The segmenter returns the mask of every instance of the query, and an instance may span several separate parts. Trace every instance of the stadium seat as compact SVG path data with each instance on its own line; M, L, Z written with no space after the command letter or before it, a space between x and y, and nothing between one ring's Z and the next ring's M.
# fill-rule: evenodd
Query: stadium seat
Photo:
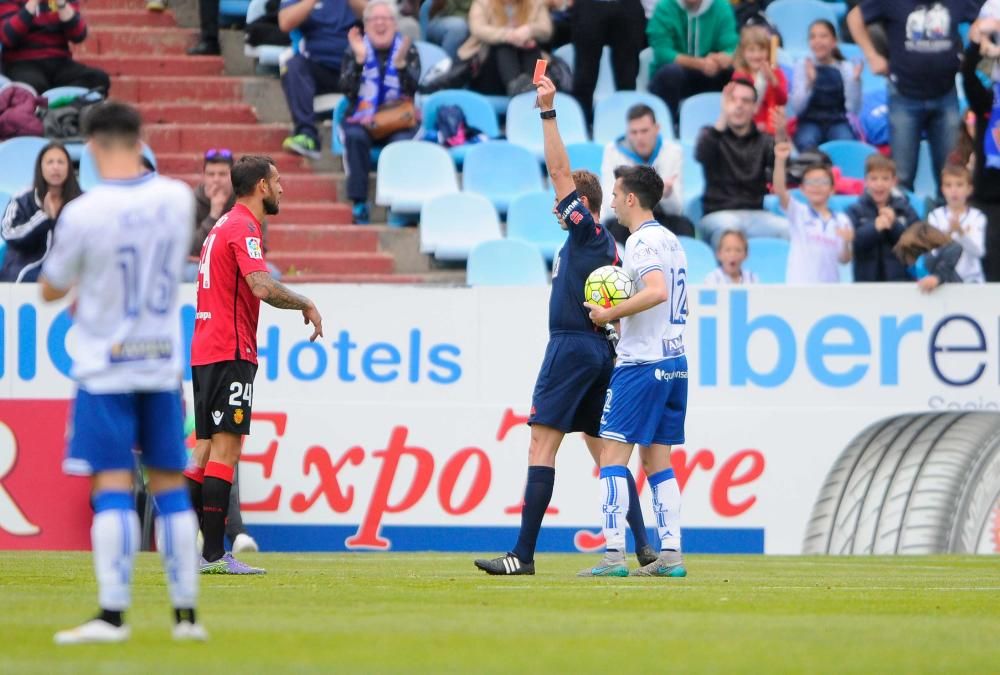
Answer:
M707 125L713 125L718 118L721 110L721 93L709 92L692 96L686 99L681 104L679 114L680 141L693 144L696 140L701 128Z
M0 218L2 218L6 211L6 209L10 200L10 195L4 192L0 192ZM7 244L5 240L0 239L0 267L2 267L5 255Z
M566 239L567 233L561 227L553 212L554 195L550 190L520 194L511 201L507 214L507 238L527 242L537 246L547 260L551 261Z
M429 134L435 132L437 125L437 110L443 105L458 105L462 110L468 125L479 130L489 137L495 139L501 135L495 110L487 98L473 91L456 89L438 91L423 99L422 108L423 121L422 128ZM462 166L465 156L474 145L463 145L447 149L458 166Z
M805 53L809 51L808 38L808 27L814 20L825 19L835 26L839 24L836 10L829 4L820 0L776 0L767 6L765 13L768 19L778 30L781 35L783 48L793 53Z
M49 143L48 139L40 137L24 136L12 138L0 143L0 190L7 192L14 195L29 187L33 181L35 166L38 154L43 147Z
M749 240L749 251L745 266L756 274L760 282L766 284L785 284L789 251L789 242L783 239L768 237L757 237Z
M682 193L685 199L696 197L700 199L704 192L705 186L704 174L702 165L695 159L693 143L682 143L682 168L681 173L682 189Z
M506 141L495 141L472 146L466 155L463 170L463 190L484 195L489 199L498 212L505 213L512 199L521 193L539 191L542 187L542 178L540 168L534 155L525 148Z
M244 54L249 58L256 59L259 65L274 68L278 67L282 53L289 49L289 45L275 45L267 44L255 46L244 44ZM265 14L266 8L266 0L250 0L246 15L246 24L248 25Z
M845 177L854 178L864 178L864 168L867 157L878 152L876 147L860 141L829 141L820 145L819 149L829 156L833 164L839 168Z
M914 192L923 197L935 198L938 191L937 182L935 179L933 160L928 140L922 140L919 148L917 169L914 182Z
M418 51L421 69L420 80L422 80L425 74L436 64L444 59L449 58L447 53L443 49L437 45L429 42L421 41L416 41L415 45Z
M481 195L473 193L456 193L437 196L427 200L420 211L420 224L419 229L420 251L442 261L459 261L467 259L471 251L477 244L502 238L498 215L489 200Z
M595 87L593 100L595 104L615 93L616 89L611 61L610 47L605 46L602 51L597 81ZM567 43L554 50L553 55L559 57L567 63L571 70L575 71L575 49L573 44Z
M829 202L829 206L832 211L836 213L846 213L849 208L858 201L860 195L838 195L832 195Z
M385 147L380 154L377 169L375 203L400 213L418 213L425 202L440 195L458 192L458 184L453 162L447 151L438 145L421 141L398 141Z
M853 266L853 262L839 264L839 271L840 283L854 283Z
M529 243L510 239L483 242L474 247L469 256L467 266L467 284L471 286L544 286L548 284L549 276L546 265L538 248Z
M683 214L698 228L703 216L703 204L702 193L697 195L685 197Z
M639 53L639 69L636 87L638 91L647 91L651 77L650 70L653 58L653 51L651 47L646 47Z
M99 183L101 179L91 154L86 145L84 145L80 154L78 175L80 188L85 192L91 189ZM143 147L142 154L152 163L155 169L157 164L155 156L151 148L144 142Z
M566 148L570 161L570 166L572 170L587 170L601 177L601 167L603 158L604 146L595 142L582 142L568 145Z
M619 91L595 104L595 109L593 131L593 140L602 145L616 140L625 134L627 123L626 116L629 109L633 106L642 103L652 108L657 121L665 138L673 139L673 124L669 110L661 98L655 95L639 91Z
M343 122L349 102L347 98L342 96L336 107L333 109L333 118L331 138L331 150L332 154L339 156L343 155L344 150L341 126ZM377 165L382 148L377 146L372 146L370 153L370 160L373 165Z
M928 213L927 202L928 198L934 201L934 193L927 195L918 194L910 191L905 192L910 205L920 219L925 219Z
M511 98L508 104L506 116L506 134L509 141L529 149L540 159L544 158L542 127L538 112L535 107L536 93L527 92ZM587 128L583 112L578 102L571 95L561 92L556 92L555 106L558 111L559 129L563 142L567 144L588 141Z
M50 104L60 98L67 97L77 97L85 94L89 91L86 87L76 86L62 86L52 88L40 94L47 99Z
M0 88L2 88L10 84L11 80L8 78L2 75L0 75Z
M428 27L430 20L430 12L433 2L423 2L420 6L418 17L421 33L426 41L427 36Z
M687 259L687 279L690 284L702 284L708 275L714 271L718 264L714 253L709 245L702 241L691 237L682 236L678 238L682 245Z
M221 0L219 6L219 14L222 21L223 25L232 25L244 22L250 5L250 0Z

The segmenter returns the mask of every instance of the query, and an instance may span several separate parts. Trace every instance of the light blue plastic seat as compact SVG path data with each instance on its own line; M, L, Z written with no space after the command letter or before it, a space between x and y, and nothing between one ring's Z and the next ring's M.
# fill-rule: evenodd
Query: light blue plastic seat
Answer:
M595 86L593 99L596 103L614 94L616 90L612 65L610 48L606 46L602 50L601 58L599 64L598 78ZM554 50L553 55L559 57L567 63L571 70L575 71L575 49L573 43L567 43Z
M692 96L684 100L681 104L679 114L679 123L680 141L694 144L702 127L714 125L719 116L721 108L721 93L715 92L708 92Z
M7 207L11 197L7 192L0 192L0 219L4 216ZM5 255L7 245L6 241L0 238L0 267L2 267Z
M423 36L426 41L428 31L428 27L430 20L430 12L433 2L422 2L418 14L418 19L422 36Z
M845 140L836 140L820 144L819 149L828 155L834 165L840 168L842 175L851 178L864 178L865 173L864 169L866 160L870 155L878 153L877 148L861 141Z
M343 133L342 126L349 103L348 97L342 97L333 111L333 127L331 137L331 151L333 155L340 156L344 154ZM373 146L370 151L370 160L372 165L377 165L382 148L382 146Z
M928 140L922 140L919 148L917 169L914 181L914 191L921 197L928 198L926 197L935 198L938 191L937 181L935 177L933 162L930 146Z
M836 213L846 213L849 208L858 201L860 195L834 195L830 197L829 208Z
M88 146L84 145L81 150L79 161L78 179L81 189L86 192L94 187L99 183L101 179L92 155L89 150ZM153 165L155 169L157 165L155 155L150 147L144 142L142 153Z
M228 25L231 23L244 22L250 5L250 0L221 0L219 6L219 14L223 24Z
M682 236L678 238L682 245L687 259L687 278L690 284L702 284L708 275L712 273L718 265L714 252L709 245L702 241L691 237Z
M537 246L547 260L551 261L560 247L565 243L567 232L563 230L553 212L554 202L554 195L550 190L520 194L511 201L507 214L507 238L524 241Z
M274 67L278 67L282 53L290 47L286 45L272 45L268 44L253 46L245 44L244 49L245 56L256 59L260 65ZM246 15L246 24L248 25L265 14L266 10L266 0L250 0Z
M572 170L587 170L601 177L601 166L603 158L604 146L595 142L570 143L566 148L570 161L570 166Z
M649 82L651 78L650 70L653 59L653 51L651 47L646 47L639 53L639 69L636 86L637 90L642 91L647 91L649 86Z
M89 91L86 87L76 86L61 86L52 88L41 94L44 97L51 103L60 98L65 97L77 97L85 94Z
M450 261L459 261L467 259L471 251L477 244L502 238L498 215L489 200L481 195L473 193L455 193L437 196L426 201L420 211L419 235L421 253L433 255L437 260Z
M532 244L517 240L504 239L480 243L471 250L467 264L467 284L471 286L544 286L548 284L549 276L545 262L540 251Z
M665 139L673 139L673 123L669 110L663 101L656 95L640 91L619 91L595 104L593 132L593 140L602 145L616 140L626 133L627 121L626 117L629 109L638 104L645 104L653 110L657 122Z
M484 96L473 91L456 89L438 91L423 99L421 108L423 117L422 128L428 133L433 133L437 127L437 112L440 107L447 105L456 105L461 108L468 125L477 129L489 137L495 139L501 135L496 113L491 102ZM463 145L447 149L458 166L462 166L467 152L475 145Z
M16 194L31 186L34 178L35 165L38 155L42 148L51 141L43 137L23 136L9 139L0 144L0 189L11 194Z
M375 203L399 213L419 213L424 203L437 196L458 192L458 183L453 162L447 151L438 145L422 141L399 141L390 144L383 149L379 157L377 168Z
M425 74L435 65L449 56L439 45L424 41L418 41L414 43L419 54L421 70L420 77L421 82Z
M744 266L751 270L757 275L760 282L766 284L783 284L786 280L787 264L789 252L789 242L784 239L768 237L757 237L749 240L749 253Z
M532 151L540 160L544 157L542 125L538 110L535 106L537 95L531 91L510 98L506 115L506 134L509 141ZM565 144L589 141L584 114L578 102L571 95L557 91L555 99L560 134Z
M694 152L694 145L690 143L682 143L682 171L681 175L682 189L682 193L685 199L696 197L700 199L704 192L705 188L704 172L701 164L695 159Z
M827 3L820 0L776 0L767 6L765 13L769 21L777 28L781 35L784 49L794 52L808 51L808 27L814 20L825 19L837 27L838 19L836 10Z
M512 199L521 193L539 191L542 187L542 179L540 167L534 155L527 149L506 141L496 141L472 146L467 153L463 167L463 190L484 195L490 200L498 212L505 213Z
M684 214L692 223L697 230L703 217L703 194L698 195L685 197L684 204Z
M905 191L906 195L910 205L920 219L925 219L928 213L927 202L928 196L922 195L909 191ZM933 194L929 196L933 199Z

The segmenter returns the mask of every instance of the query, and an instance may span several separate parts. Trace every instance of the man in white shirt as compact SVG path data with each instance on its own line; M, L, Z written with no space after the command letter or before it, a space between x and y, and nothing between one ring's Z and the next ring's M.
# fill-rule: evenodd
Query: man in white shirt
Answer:
M156 529L161 535L163 557L174 614L174 640L206 640L207 634L195 618L198 553L196 547L197 521L181 474L187 462L180 391L184 353L180 335L178 286L190 242L195 198L184 183L141 170L140 114L128 105L111 101L95 108L86 119L86 135L103 182L65 207L57 224L55 242L42 270L41 291L45 301L59 300L76 287L74 326L77 347L72 370L78 389L68 429L68 452L63 467L66 473L91 476L94 517L91 533L100 612L93 620L55 635L56 644L127 641L131 633L123 618L131 599L130 581L139 539L139 524L133 492L134 448L139 448L149 477L149 489L157 507Z
M670 461L671 446L684 442L688 370L683 340L688 312L687 298L686 257L678 238L654 221L651 210L663 194L663 182L654 169L647 166L625 166L617 168L612 200L617 217L632 233L627 241L623 268L635 281L637 291L632 297L607 309L586 302L592 321L599 326L621 319L621 336L617 349L617 362L606 397L600 435L605 441L601 454L600 476L603 489L603 527L607 548L604 559L596 566L580 572L580 576L627 576L629 572L624 563L625 546L624 515L629 508L626 468L634 446L638 444L643 467L649 477L661 546L659 558L634 572L641 576L686 577L680 546L680 492Z

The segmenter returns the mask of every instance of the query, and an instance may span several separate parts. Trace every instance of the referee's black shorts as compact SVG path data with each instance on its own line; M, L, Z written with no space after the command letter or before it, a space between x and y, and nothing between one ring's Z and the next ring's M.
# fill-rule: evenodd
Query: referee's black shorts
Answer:
M233 360L191 367L194 404L196 439L210 439L214 433L227 432L242 435L249 435L252 412L253 384L258 365L247 361Z

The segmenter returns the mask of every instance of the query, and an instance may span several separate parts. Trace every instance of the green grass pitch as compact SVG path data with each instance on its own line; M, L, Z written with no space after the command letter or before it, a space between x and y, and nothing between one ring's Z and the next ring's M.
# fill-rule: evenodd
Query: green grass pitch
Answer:
M822 672L839 673L1000 673L1000 559L993 557L802 558L798 557L689 556L687 579L577 579L574 572L598 560L596 555L540 555L537 576L491 578L474 569L471 554L262 554L245 557L269 570L265 577L202 577L201 618L212 635L208 644L174 644L169 638L170 610L157 555L145 553L138 558L132 611L126 615L133 630L132 640L124 645L55 647L52 632L89 618L97 605L90 556L85 553L0 552L0 673L423 673L614 673Z

